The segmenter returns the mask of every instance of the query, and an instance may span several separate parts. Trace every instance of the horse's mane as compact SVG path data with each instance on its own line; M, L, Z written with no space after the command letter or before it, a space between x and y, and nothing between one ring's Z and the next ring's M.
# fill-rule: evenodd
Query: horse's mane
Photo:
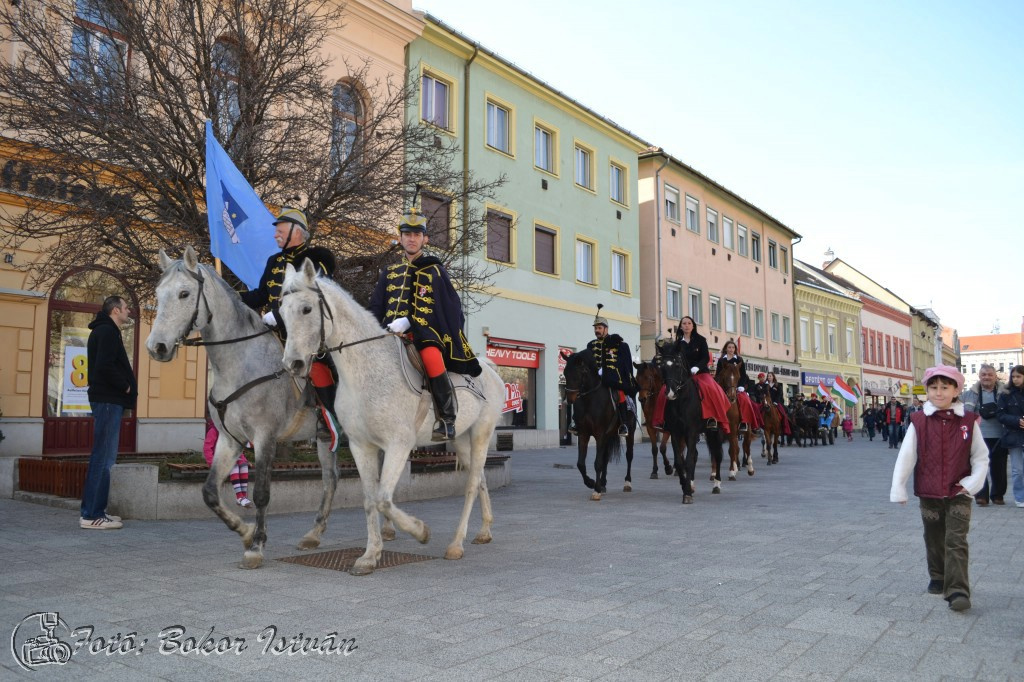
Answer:
M231 302L235 312L244 320L256 327L262 323L259 314L244 303L239 293L230 286L216 271L213 267L199 262L197 266L203 275L206 282L212 282L228 295L227 299ZM187 272L187 267L182 258L173 262L164 272L160 279L160 283L173 273Z
M316 282L321 288L330 290L339 296L345 304L346 308L352 311L353 321L365 327L364 332L379 331L381 326L377 319L366 307L362 305L343 287L332 279L328 277L317 275ZM291 280L286 276L282 291L282 295L295 292L304 285L297 274Z

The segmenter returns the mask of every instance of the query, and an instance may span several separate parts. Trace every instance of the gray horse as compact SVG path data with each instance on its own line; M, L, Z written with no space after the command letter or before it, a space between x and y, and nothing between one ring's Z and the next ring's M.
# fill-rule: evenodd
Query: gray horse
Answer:
M422 543L429 541L429 528L420 520L404 512L393 502L393 493L414 446L430 444L434 409L428 392L421 389L420 376L414 371L404 373L401 355L405 352L399 339L384 333L375 317L332 280L317 277L308 259L297 273L291 265L286 266L280 312L289 330L282 363L294 376L305 376L314 355L331 351L340 377L336 407L362 481L368 534L366 550L350 570L355 576L373 572L382 552L378 512ZM484 471L487 452L504 400L504 383L488 360L482 360L482 374L475 378L451 374L459 400L454 447L459 468L468 468L464 507L456 533L445 553L445 559L462 559L469 517L476 497L480 497L482 526L473 543L480 544L491 542L492 513ZM384 451L384 463L378 475L378 450Z
M278 442L312 439L317 431L316 417L308 391L280 369L281 343L229 285L212 268L199 264L194 250L188 246L182 260L172 260L161 250L159 259L164 272L157 288L157 315L145 345L152 359L162 362L171 361L188 334L198 331L206 348L212 372L210 380L210 413L219 433L213 462L203 489L203 500L228 527L241 535L245 550L243 568L257 568L262 565L266 531L266 514L269 501L270 467ZM247 440L255 445L253 499L256 509L256 524L246 523L221 502L219 491ZM299 542L299 549L317 548L329 516L338 478L334 454L325 440L318 440L318 454L323 474L323 494L314 526Z

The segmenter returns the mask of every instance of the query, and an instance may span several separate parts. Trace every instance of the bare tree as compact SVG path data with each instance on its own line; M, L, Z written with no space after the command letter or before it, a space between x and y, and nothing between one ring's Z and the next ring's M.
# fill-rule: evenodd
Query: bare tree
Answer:
M341 81L326 78L333 65L324 48L327 37L342 29L343 9L335 0L71 0L49 4L0 2L0 34L12 41L14 60L0 62L0 127L20 147L16 158L0 169L0 186L24 197L26 212L3 218L0 239L6 249L30 242L43 245L42 262L28 265L32 286L45 287L70 267L99 262L115 268L146 299L156 282L156 250L192 244L208 253L209 239L205 202L205 120L212 120L220 142L258 193L273 206L303 195L314 241L335 251L341 265L337 278L365 301L381 266L396 256L388 240L415 187L422 185L461 210L448 210L454 228L439 254L469 301L480 304L494 268L469 255L481 245L486 227L478 207L505 179L480 180L462 172L458 144L406 114L418 83L408 77L401 83L369 79L369 64L344 64L348 76Z

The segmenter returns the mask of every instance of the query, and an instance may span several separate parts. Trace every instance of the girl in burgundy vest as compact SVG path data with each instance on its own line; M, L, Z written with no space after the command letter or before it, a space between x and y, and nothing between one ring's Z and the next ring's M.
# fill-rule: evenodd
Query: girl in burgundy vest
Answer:
M978 424L979 415L965 410L958 397L964 383L964 376L954 367L940 365L926 370L923 380L929 398L922 409L914 413L896 460L890 495L891 501L905 504L908 498L906 488L910 475L914 473L914 494L918 497L923 524L929 579L927 592L943 595L952 610L963 611L971 607L968 572L968 535L973 497L983 486L988 470L988 451Z

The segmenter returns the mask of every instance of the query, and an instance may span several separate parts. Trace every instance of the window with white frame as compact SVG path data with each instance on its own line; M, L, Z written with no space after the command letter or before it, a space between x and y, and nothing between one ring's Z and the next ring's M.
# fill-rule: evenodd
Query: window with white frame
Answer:
M732 219L723 216L722 223L722 245L726 248L732 250L734 249L734 228Z
M761 262L761 238L759 234L755 232L751 232L751 259L756 262Z
M535 127L535 166L540 169L549 173L555 174L555 137L554 132L537 124Z
M707 225L707 238L714 243L719 243L718 216L717 212L708 208L706 213Z
M700 229L699 222L699 204L698 200L687 195L685 199L686 201L686 228L692 232L699 233Z
M814 328L814 345L813 352L817 355L823 353L824 349L823 344L823 326L821 321L815 320L813 324Z
M609 175L610 197L613 201L623 205L627 204L626 191L626 171L624 167L612 161L609 166Z
M781 322L779 314L773 312L771 315L771 340L778 343L781 339Z
M740 309L740 333L744 336L751 336L751 323L750 306L745 304L741 304Z
M737 329L736 326L736 301L725 300L725 331L731 334L735 334Z
M789 257L788 248L783 246L784 247L780 247L780 262L782 273L788 275L789 273Z
M486 143L490 147L506 154L511 154L510 127L510 110L491 100L487 100L486 107Z
M737 225L737 254L746 258L748 254L748 229L742 225Z
M575 183L579 186L593 191L593 151L578 144L575 147Z
M443 80L425 71L421 79L421 119L426 122L445 130L451 130L449 111L450 84Z
M619 251L613 250L611 256L611 284L612 290L621 293L628 293L629 289L629 262L627 254Z
M666 219L676 223L680 222L679 205L680 195L678 189L666 184L664 187L664 201L665 205L664 209Z
M792 343L791 334L791 319L787 316L782 316L782 339L784 344L788 345Z
M577 281L587 284L595 284L594 249L594 244L589 241L581 239L576 239L576 277Z
M693 319L695 323L699 325L703 323L702 293L700 289L692 288L688 288L688 315Z
M765 332L765 322L763 309L755 308L754 311L754 336L757 338L764 338Z
M778 247L775 241L772 240L768 240L768 266L774 269L778 269Z
M668 318L676 320L680 319L682 315L681 290L681 285L669 282L666 286L666 314Z
M721 329L721 304L719 296L709 296L709 326L713 329Z
M808 348L810 329L809 319L801 316L799 323L799 333L800 337L799 342L799 347L801 352L807 352Z
M343 81L334 85L333 96L332 129L330 155L331 169L335 172L358 160L358 155L353 156L357 151L363 114L363 102L355 83Z
M828 332L828 354L834 357L837 353L836 342L837 344L837 329L835 324L829 323L827 328Z
M854 329L850 327L847 327L846 332L846 356L845 361L849 363L856 363L854 336Z

